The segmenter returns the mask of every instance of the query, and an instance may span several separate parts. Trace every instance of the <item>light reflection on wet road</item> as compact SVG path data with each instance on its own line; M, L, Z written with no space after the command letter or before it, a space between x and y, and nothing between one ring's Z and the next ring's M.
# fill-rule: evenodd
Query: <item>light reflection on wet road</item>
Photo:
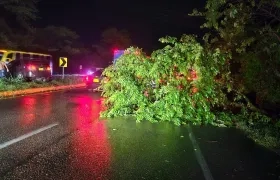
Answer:
M99 114L101 110L103 100L98 93L92 93L80 89L67 92L58 92L26 96L4 100L0 100L0 145L5 142L15 140L16 138L54 123L59 124L0 150L0 179L104 179L205 179L195 156L194 149L189 138L189 133L185 127L178 127L167 123L153 124L146 122L138 124L131 118L127 118L108 120L99 120ZM197 139L203 154L213 173L215 179L277 179L280 173L280 158L273 153L256 146L235 131L219 130L206 128L202 130L195 128L194 132L199 136ZM257 152L267 157L265 165L250 152ZM211 138L217 138L222 144L212 144L206 143ZM231 141L236 142L236 137L240 143L233 146L236 148L232 152L228 147L232 146ZM236 154L237 149L243 148L245 144L250 144L246 148ZM262 166L266 167L265 171L260 170ZM239 168L239 172L233 171Z
M35 114L34 114L36 106L37 106L37 99L34 97L24 97L20 99L20 112L21 114L17 117L19 118L18 123L19 121L19 126L23 128L30 126L32 126L33 123L35 123ZM49 105L50 104L46 105L46 110L48 110ZM46 102L49 100L44 100L46 104ZM46 116L48 116L48 114L43 114Z
M70 154L75 157L75 160L70 162L70 166L75 169L78 169L81 174L86 177L96 178L100 178L106 175L110 165L111 152L110 145L108 140L107 129L105 121L99 121L99 114L101 110L101 99L94 100L90 97L86 96L82 96L73 98L73 102L80 105L71 112L72 116L71 120L74 124L74 128L79 130L71 140L70 150Z

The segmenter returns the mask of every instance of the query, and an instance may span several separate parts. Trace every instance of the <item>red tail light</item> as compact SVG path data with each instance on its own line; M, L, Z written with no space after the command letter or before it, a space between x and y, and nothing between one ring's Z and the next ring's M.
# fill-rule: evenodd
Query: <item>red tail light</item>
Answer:
M47 67L47 70L50 71L52 69L49 67Z
M29 71L33 71L36 70L36 66L32 65L28 65L27 68Z

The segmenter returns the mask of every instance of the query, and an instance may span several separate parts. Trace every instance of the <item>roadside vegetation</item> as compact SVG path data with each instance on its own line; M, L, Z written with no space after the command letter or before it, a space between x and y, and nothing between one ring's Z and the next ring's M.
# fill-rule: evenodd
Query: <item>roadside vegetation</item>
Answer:
M131 47L126 52L115 64L105 69L104 73L107 77L106 83L102 82L103 95L106 99L105 104L107 108L101 116L112 117L134 115L137 121L147 120L152 122L169 121L177 125L188 124L204 125L209 124L225 127L236 127L244 131L247 135L258 143L268 147L280 147L280 123L279 119L280 103L280 24L280 2L272 0L240 0L236 1L226 0L219 1L215 0L208 0L203 11L194 10L191 16L199 16L205 18L205 22L201 27L208 31L203 38L203 43L199 43L197 37L192 35L184 35L180 38L171 37L167 36L159 40L167 46L155 51L149 56L139 48Z
M49 87L65 85L73 85L81 83L83 83L83 78L81 77L66 77L63 79L60 78L56 78L53 80L49 82L35 81L29 82L21 80L23 79L11 78L6 78L0 79L0 92L9 91L21 90L25 89L34 88Z

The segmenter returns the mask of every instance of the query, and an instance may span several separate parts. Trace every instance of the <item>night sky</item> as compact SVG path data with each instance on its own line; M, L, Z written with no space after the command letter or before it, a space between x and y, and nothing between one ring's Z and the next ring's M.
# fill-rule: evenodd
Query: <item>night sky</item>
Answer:
M131 36L133 43L140 47L150 49L157 48L158 40L161 37L166 35L179 36L184 33L191 34L201 34L201 31L199 27L203 21L202 19L194 17L188 17L188 13L192 12L192 9L196 8L200 9L204 7L205 0L151 0L149 1L109 0L46 0L41 0L38 5L40 19L36 21L36 26L43 27L49 25L65 26L75 31L80 35L81 39L85 44L90 45L98 42L101 32L108 27L114 27L128 30Z

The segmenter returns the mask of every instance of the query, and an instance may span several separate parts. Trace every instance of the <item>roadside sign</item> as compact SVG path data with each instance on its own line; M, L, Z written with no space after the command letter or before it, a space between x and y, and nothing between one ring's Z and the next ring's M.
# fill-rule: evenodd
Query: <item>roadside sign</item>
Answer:
M64 79L64 68L67 67L67 57L60 57L59 60L59 67L62 67L62 79Z
M67 59L68 61L67 57L60 57L59 60L59 67L67 67Z

